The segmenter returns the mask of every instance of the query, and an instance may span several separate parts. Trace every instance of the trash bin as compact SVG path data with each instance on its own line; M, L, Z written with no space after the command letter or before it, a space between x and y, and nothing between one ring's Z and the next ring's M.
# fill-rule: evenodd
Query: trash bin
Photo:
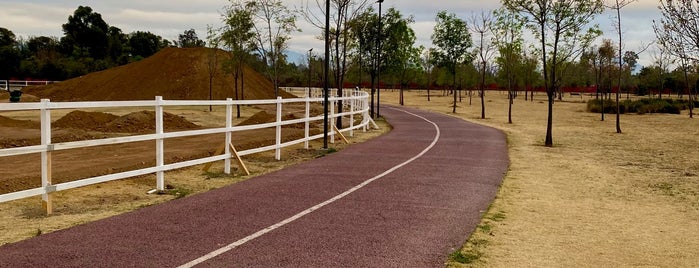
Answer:
M22 94L22 91L20 90L13 90L11 91L10 92L10 102L15 103L20 102L20 98Z

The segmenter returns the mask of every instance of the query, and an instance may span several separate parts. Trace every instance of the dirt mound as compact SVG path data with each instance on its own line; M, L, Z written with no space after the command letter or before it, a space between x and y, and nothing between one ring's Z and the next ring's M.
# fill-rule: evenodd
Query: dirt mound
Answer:
M146 111L134 112L120 117L112 114L100 112L88 112L77 110L69 113L54 122L53 126L64 128L71 128L76 129L115 133L153 133L155 130L155 113L152 111ZM165 131L172 131L196 129L201 127L179 116L165 112L163 112L163 119Z
M110 122L105 125L105 132L143 133L147 132L150 133L155 131L155 113L152 111L141 111L128 114ZM194 129L200 128L201 127L188 121L182 117L165 112L163 114L164 131L172 131Z
M18 120L10 118L4 116L0 116L0 126L3 127L9 127L30 128L39 128L41 123L33 121L29 120Z
M89 74L76 78L53 84L26 88L25 92L41 98L48 98L54 101L95 101L118 100L151 100L160 95L165 99L176 99L209 100L209 64L211 56L215 54L217 58L218 67L215 71L211 90L213 99L221 100L230 97L235 99L233 84L234 80L232 75L222 69L222 64L228 57L227 53L222 50L214 50L207 48L166 48L152 56L137 62ZM267 79L247 66L244 70L245 87L244 92L244 99L269 99L274 98L274 91L272 83ZM293 96L283 92L282 97L289 98Z
M120 117L109 113L97 112L88 112L77 110L69 113L51 124L56 127L67 128L86 129L100 131L105 131L105 125Z
M255 114L249 118L238 124L238 125L242 126L247 125L251 125L267 123L276 122L276 115L263 110ZM282 115L282 120L285 121L303 118L303 116L300 117L292 113ZM297 123L283 126L284 128L288 128L305 129L305 123ZM312 123L310 127L316 127L317 124Z

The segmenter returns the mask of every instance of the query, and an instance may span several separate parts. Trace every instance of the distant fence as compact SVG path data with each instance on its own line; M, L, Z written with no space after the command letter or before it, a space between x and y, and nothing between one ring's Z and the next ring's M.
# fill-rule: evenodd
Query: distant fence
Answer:
M41 153L41 187L0 195L0 203L23 198L41 195L48 214L52 214L51 193L89 185L156 173L156 190L165 190L164 172L181 168L223 160L225 173L230 174L231 158L267 151L275 150L275 159L281 160L281 148L303 143L306 149L309 141L325 137L324 133L310 136L310 121L324 121L324 115L311 117L311 103L325 101L317 90L312 90L308 98L309 91L304 91L301 98L263 100L236 100L228 99L224 101L165 100L157 96L154 101L55 102L45 99L37 103L0 103L0 111L16 111L39 110L41 123L41 145L0 149L0 158L4 157L37 153ZM59 109L106 108L110 107L155 107L155 134L150 134L59 143L51 143L51 111ZM123 172L72 181L58 184L51 184L51 154L55 151L105 145L121 144L140 141L156 141L156 166ZM226 106L226 127L172 132L164 132L163 108L169 106L210 106ZM225 133L225 152L219 155L169 164L164 164L164 139L212 134ZM362 91L352 90L345 90L342 98L329 97L329 115L330 125L338 117L349 117L349 127L338 130L342 132L349 131L351 137L354 130L362 129L366 130L372 124L376 127L369 115L368 93ZM236 105L276 105L276 122L242 126L233 126L233 110ZM237 152L233 150L231 134L235 132L267 128L276 127L275 144ZM305 134L303 138L282 143L282 126L305 123ZM282 105L291 103L305 103L305 116L299 119L282 120ZM340 100L345 108L342 113L335 113L335 107ZM335 128L330 128L329 137L334 140L334 135L338 134ZM361 117L361 122L355 125L355 116Z
M22 80L0 80L0 90L4 90L9 91L13 89L19 89L30 86L41 85L46 85L58 82L59 81L42 81Z

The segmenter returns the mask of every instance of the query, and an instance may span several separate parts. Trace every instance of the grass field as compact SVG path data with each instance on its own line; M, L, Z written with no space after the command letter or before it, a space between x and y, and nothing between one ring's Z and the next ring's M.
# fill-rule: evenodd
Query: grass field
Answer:
M469 121L501 129L508 135L510 168L495 201L462 250L452 253L453 259L447 266L454 267L694 267L699 263L699 146L699 119L690 119L686 111L680 115L653 114L620 116L623 134L616 134L614 115L601 122L600 115L585 112L585 102L589 97L568 97L554 105L553 149L543 146L546 131L547 107L545 95L537 95L532 103L522 97L515 100L513 108L513 124L507 124L507 97L505 93L491 92L486 95L486 119L480 119L481 99L474 98L471 106L466 96L459 104L455 115L451 113L451 96L442 96L442 92L432 91L432 100L428 103L425 91L406 93L405 101L407 106L454 115ZM398 104L398 92L382 92L382 103Z

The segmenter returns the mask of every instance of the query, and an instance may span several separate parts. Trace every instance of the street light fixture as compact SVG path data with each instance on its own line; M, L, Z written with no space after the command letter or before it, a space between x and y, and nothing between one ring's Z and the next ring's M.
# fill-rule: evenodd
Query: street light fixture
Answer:
M379 14L378 12L379 25L377 43L378 51L377 78L378 81L377 86L376 113L376 117L380 117L380 84L381 78L380 80L381 68L381 60L382 50L381 46L382 32L383 25L382 24L382 4L385 0L378 0L377 3L379 3Z
M330 53L330 37L329 33L330 29L330 0L326 0L326 10L325 14L326 18L325 25L325 48L324 71L324 140L324 149L328 149L328 130L329 122L328 118L329 86L329 69L330 61L329 63Z

